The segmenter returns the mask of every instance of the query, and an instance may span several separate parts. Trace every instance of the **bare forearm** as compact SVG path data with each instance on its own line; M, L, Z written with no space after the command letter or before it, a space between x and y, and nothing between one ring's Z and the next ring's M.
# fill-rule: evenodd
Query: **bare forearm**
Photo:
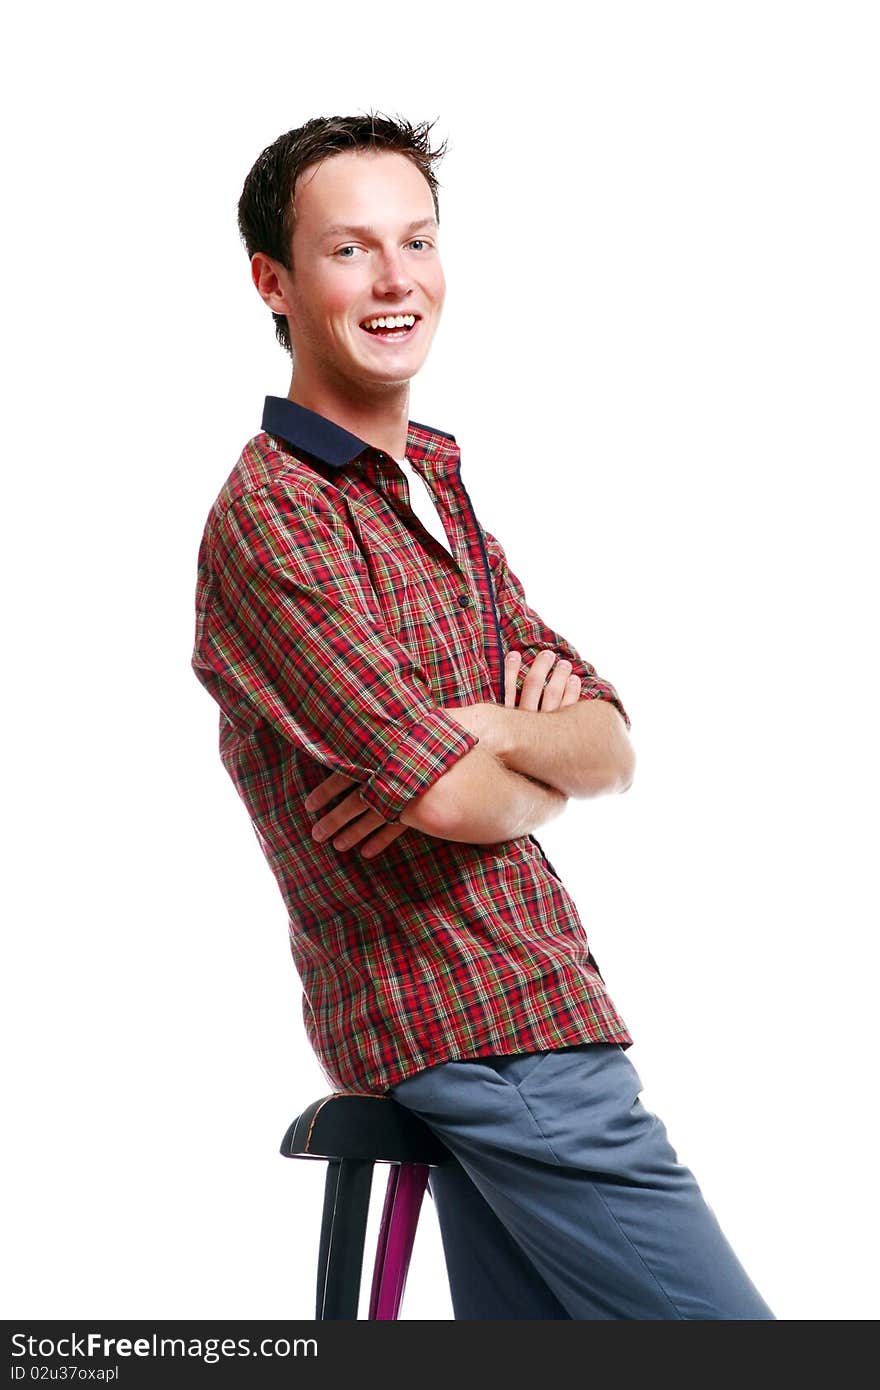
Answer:
M431 830L437 837L459 842L489 844L528 835L560 814L567 804L567 796L555 788L506 767L500 759L478 745L462 758L436 785L431 794L442 790L442 797L437 798ZM405 812L400 819L406 823L407 816Z
M635 756L622 719L610 701L582 699L573 705L547 713L536 710L504 708L498 705L498 731L494 748L505 766L531 777L537 777L568 796L598 796L610 791L624 791L633 780Z
M488 739L491 749L510 770L536 778L573 798L585 798L624 790L632 783L635 757L623 720L611 701L586 699L551 712L527 710L516 707L492 706Z

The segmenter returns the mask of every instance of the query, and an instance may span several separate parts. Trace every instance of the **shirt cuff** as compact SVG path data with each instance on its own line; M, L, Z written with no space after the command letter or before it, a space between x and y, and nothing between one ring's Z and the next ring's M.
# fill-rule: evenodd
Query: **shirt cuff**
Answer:
M426 791L480 740L477 736L464 728L442 709L436 707L413 723L379 769L358 789L363 802L389 822L396 823L408 802Z

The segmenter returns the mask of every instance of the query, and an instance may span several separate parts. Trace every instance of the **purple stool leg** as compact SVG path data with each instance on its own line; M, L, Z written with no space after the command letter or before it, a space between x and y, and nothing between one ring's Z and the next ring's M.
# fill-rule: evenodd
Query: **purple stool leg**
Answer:
M397 1320L405 1287L411 1254L423 1198L429 1175L429 1164L403 1162L391 1165L377 1245L368 1317L372 1320Z

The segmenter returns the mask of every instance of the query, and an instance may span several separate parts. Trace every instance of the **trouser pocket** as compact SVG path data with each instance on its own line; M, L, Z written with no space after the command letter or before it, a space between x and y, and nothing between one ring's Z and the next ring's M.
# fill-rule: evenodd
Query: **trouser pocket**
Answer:
M520 1088L525 1082L535 1074L546 1058L552 1055L552 1049L536 1052L507 1055L498 1055L481 1058L482 1063L490 1066L506 1081L516 1089Z

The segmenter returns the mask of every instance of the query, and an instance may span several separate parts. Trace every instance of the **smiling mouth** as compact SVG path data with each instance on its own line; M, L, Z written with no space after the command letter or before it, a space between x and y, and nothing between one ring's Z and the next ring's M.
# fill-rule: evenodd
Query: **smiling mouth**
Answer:
M421 315L405 314L398 315L374 316L361 321L360 328L372 337L387 341L396 341L408 338L416 329L421 319Z

